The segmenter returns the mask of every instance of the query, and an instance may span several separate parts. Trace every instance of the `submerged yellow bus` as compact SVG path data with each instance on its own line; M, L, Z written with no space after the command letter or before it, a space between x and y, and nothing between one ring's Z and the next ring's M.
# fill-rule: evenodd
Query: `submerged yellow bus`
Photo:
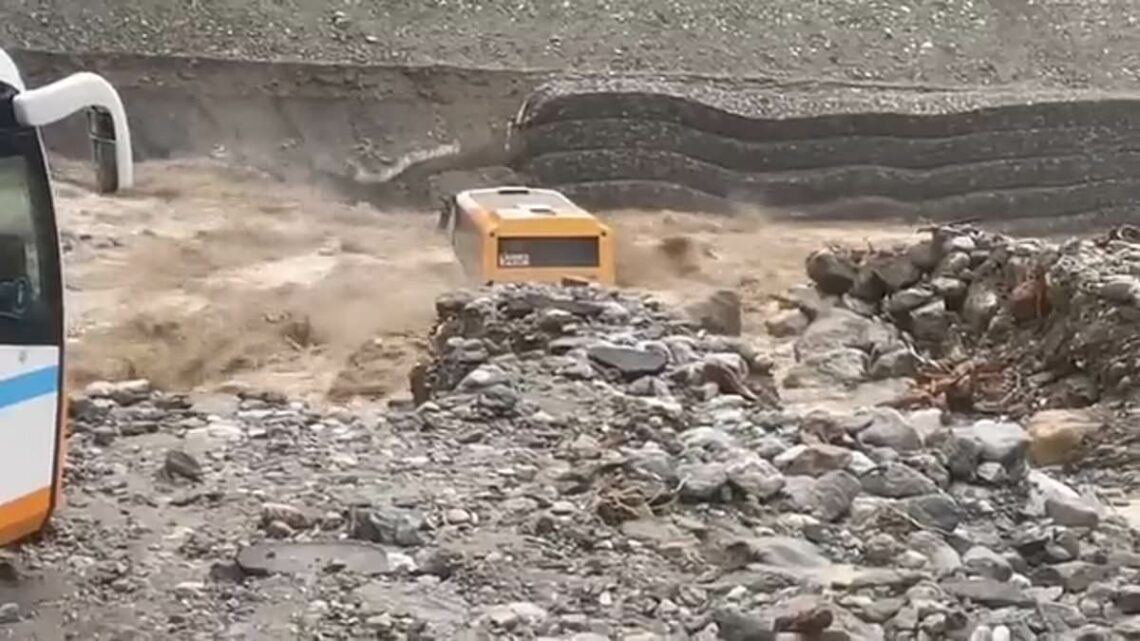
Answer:
M524 187L498 187L466 190L447 199L441 211L439 226L448 233L456 255L467 274L482 283L525 282L560 282L567 279L584 280L606 285L615 284L615 265L613 235L609 227L558 191Z

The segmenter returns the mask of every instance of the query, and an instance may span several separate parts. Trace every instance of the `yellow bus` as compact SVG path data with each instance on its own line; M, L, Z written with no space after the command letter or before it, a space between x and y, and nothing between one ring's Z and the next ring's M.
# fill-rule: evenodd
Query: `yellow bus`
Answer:
M614 246L610 228L557 190L522 187L499 187L461 191L444 202L438 225L448 233L456 255L467 275L482 283L527 282L561 282L568 279L592 281L604 285L615 284Z

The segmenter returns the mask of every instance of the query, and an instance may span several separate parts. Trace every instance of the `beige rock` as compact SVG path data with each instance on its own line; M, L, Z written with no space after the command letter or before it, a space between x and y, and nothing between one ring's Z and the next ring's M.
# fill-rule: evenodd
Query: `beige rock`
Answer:
M809 323L807 316L803 312L798 309L790 309L780 311L764 322L769 335L777 338L798 335L805 329Z
M1044 410L1032 416L1027 425L1027 431L1030 436L1030 457L1033 464L1038 467L1061 464L1073 461L1080 455L1082 443L1086 437L1100 428L1102 422L1091 413L1083 410Z

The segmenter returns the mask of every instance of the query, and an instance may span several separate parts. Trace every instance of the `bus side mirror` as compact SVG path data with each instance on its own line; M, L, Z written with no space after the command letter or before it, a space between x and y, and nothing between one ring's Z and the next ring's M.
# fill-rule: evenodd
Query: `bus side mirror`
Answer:
M88 114L89 135L92 139L98 175L98 190L103 193L128 189L133 186L133 162L130 131L122 101L116 90L105 78L89 72L79 72L39 88L18 93L12 100L13 109L17 122L30 127L43 127L85 110Z
M119 174L116 153L116 142L113 117L109 111L97 107L93 107L87 110L88 118L88 133L92 148L92 157L95 168L97 191L102 194L112 193L118 190L119 184Z

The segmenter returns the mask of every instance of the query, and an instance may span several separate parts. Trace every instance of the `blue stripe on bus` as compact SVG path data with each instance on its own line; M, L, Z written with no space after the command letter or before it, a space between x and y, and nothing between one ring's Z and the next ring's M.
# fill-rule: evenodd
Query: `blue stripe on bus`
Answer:
M22 374L0 381L0 408L4 408L24 402L44 395L53 393L58 391L59 366L54 365Z

